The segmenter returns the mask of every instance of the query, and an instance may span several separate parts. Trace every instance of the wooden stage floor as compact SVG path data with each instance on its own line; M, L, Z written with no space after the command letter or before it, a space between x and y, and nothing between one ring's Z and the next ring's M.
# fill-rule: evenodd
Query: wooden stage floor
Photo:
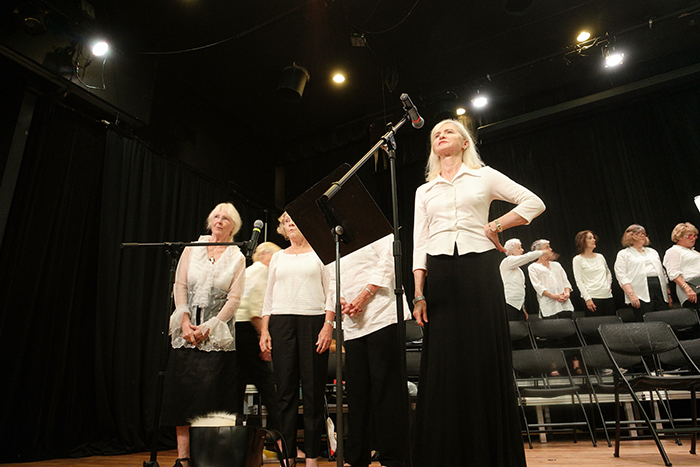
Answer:
M530 450L525 446L526 455L529 467L555 466L560 467L606 467L663 466L663 462L653 440L633 441L624 441L621 445L621 458L613 458L613 450L604 443L594 447L584 437L576 444L570 441L551 441L546 444L534 443L534 449ZM59 459L40 462L15 464L0 464L5 466L28 467L70 467L74 466L91 467L115 467L119 466L142 467L144 461L149 461L150 456L149 452L119 456L99 456L75 459ZM664 441L664 445L671 461L675 467L700 465L700 456L689 454L690 440L685 438L682 446L678 446L672 441ZM172 467L177 454L174 450L159 453L158 462L160 467ZM338 463L320 459L319 467L335 467ZM463 467L459 460L455 458L454 462L444 467ZM274 466L280 464L266 463L265 466ZM373 463L372 467L379 467L379 463ZM303 462L297 465L304 466Z

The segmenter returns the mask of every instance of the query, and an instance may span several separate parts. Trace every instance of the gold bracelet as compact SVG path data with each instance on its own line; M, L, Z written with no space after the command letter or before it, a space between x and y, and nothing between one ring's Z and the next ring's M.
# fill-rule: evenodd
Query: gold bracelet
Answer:
M498 219L495 219L494 222L495 223L497 232L499 232L499 233L503 231L503 228Z

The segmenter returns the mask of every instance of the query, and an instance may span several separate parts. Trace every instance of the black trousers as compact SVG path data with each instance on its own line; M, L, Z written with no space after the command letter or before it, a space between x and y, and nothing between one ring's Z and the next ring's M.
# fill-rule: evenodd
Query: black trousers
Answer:
M273 381L272 364L260 358L259 335L250 321L235 322L236 340L236 375L235 379L236 387L236 401L237 413L242 413L246 385L251 384L255 385L260 396L261 402L268 410L267 428L279 430L279 408L276 391Z
M346 446L345 461L354 467L367 467L371 462L371 449L378 451L378 459L383 466L396 467L407 465L409 450L408 406L403 405L403 392L407 392L407 385L401 376L401 351L405 351L403 346L399 346L397 324L392 324L363 337L345 341L345 374L348 409L348 438Z
M667 292L661 285L658 277L647 277L647 282L650 298L650 302L645 302L640 299L640 308L632 308L636 321L643 322L643 315L648 312L665 310L670 308L665 299Z
M521 308L520 310L519 310L512 306L508 304L506 304L506 310L508 318L508 321L525 321L525 315Z
M300 315L271 315L269 325L269 329L272 341L273 374L276 385L280 410L280 430L291 453L296 453L297 420L299 401L299 387L301 382L303 405L304 451L307 458L316 458L320 453L321 437L325 427L324 414L324 399L329 351L319 355L316 351L316 342L325 320L325 315L304 316Z
M596 312L591 312L586 306L585 313L585 317L594 316L614 316L616 312L614 298L605 298L607 299L592 298L592 300L596 306Z

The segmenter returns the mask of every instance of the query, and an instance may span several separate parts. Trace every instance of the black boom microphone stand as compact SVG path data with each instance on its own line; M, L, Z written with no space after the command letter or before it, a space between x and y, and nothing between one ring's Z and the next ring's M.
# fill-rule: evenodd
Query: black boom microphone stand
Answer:
M225 242L215 243L193 242L129 243L122 243L120 248L141 248L146 247L163 249L170 258L170 266L169 273L167 309L164 316L169 317L172 311L174 304L173 290L177 265L182 252L185 247L205 247L210 245L223 246L239 246L248 258L253 253L257 245L260 232L264 224L261 220L255 220L253 232L249 241L237 242ZM160 420L163 391L170 346L166 339L169 334L169 321L167 321L157 343L161 346L154 413L154 428L152 436L150 460L143 463L143 467L160 467L157 461L158 445L158 437L160 430Z

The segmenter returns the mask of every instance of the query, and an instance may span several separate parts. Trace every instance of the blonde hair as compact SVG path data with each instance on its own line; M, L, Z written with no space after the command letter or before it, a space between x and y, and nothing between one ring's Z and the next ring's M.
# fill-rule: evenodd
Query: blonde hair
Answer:
M231 241L235 235L240 229L242 223L240 215L232 203L227 202L218 204L209 214L207 218L206 225L207 230L211 231L213 216L220 211L223 211L226 216L231 220L233 224L233 229L227 241Z
M267 254L272 254L282 249L276 244L272 242L264 242L259 244L254 253L252 257L253 262L260 261L262 255Z
M633 237L637 232L646 232L645 228L638 224L632 224L627 228L623 234L621 241L622 246L626 248L632 246L633 242L634 244ZM650 241L647 235L644 245L645 246L649 245Z
M470 142L462 154L462 161L468 168L477 169L486 165L480 157L473 139L464 125L459 121L451 119L446 119L434 126L430 134L430 140L431 148L426 167L426 181L431 181L441 172L441 164L440 160L435 153L433 145L434 135L438 128L446 124L452 125L462 137L465 140Z
M671 234L671 240L676 243L689 232L693 232L696 236L698 233L698 229L692 224L688 222L680 223L676 225Z

